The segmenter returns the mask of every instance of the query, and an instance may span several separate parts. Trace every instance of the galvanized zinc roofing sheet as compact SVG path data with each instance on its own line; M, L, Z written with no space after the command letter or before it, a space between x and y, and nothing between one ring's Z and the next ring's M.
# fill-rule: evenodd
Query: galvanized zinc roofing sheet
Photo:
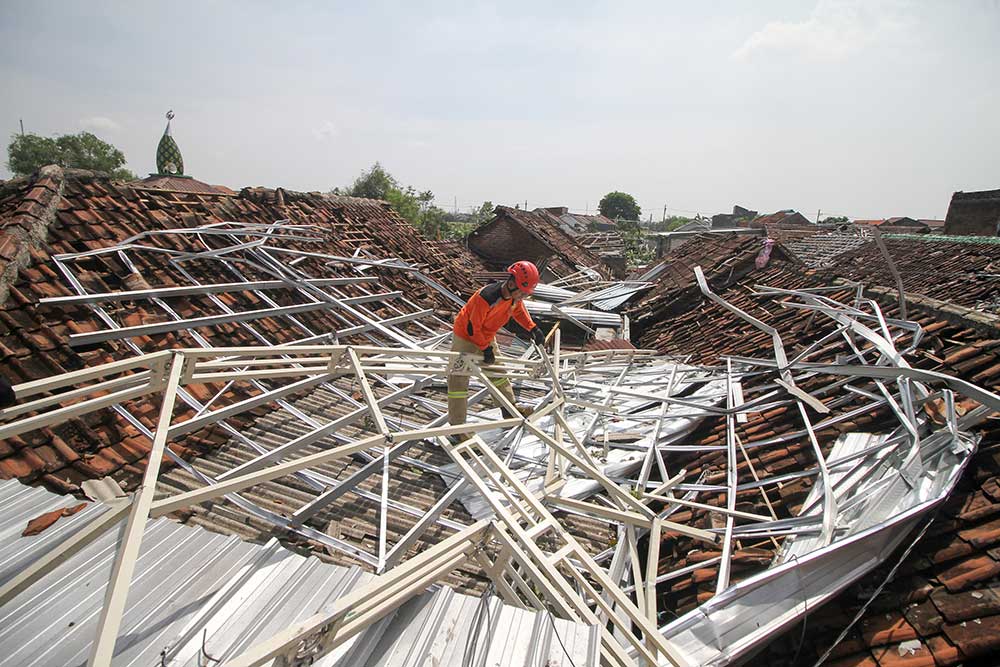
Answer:
M374 577L356 567L345 568L289 552L274 539L262 546L161 519L148 523L116 648L114 666L196 667L232 657L283 628L318 611ZM316 664L327 667L393 667L462 664L467 645L480 659L472 664L597 665L598 629L501 604L495 597L484 600L441 587L416 597ZM6 667L86 664L115 554L117 531L111 531L63 563L0 609L0 652ZM14 480L0 483L0 583L8 581L29 562L63 541L108 509L93 503L74 515L61 518L37 536L20 536L31 517L80 504L76 499L25 486ZM475 611L488 605L490 613Z

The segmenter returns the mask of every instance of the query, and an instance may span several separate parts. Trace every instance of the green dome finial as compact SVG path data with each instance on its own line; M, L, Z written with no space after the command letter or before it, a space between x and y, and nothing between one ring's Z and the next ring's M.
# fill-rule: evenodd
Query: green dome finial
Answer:
M157 172L162 175L184 175L183 159L177 144L170 134L170 122L174 117L174 112L171 110L166 113L167 123L164 133L159 142L157 149L156 158Z

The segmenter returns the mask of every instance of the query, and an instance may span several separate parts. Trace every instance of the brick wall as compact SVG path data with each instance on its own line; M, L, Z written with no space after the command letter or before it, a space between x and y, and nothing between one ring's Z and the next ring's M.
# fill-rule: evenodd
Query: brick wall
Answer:
M990 191L968 192L954 192L948 211L944 227L944 233L948 235L993 236L1000 235L998 228L1000 224L1000 189Z
M540 267L547 263L553 256L552 250L529 233L519 224L502 215L494 221L477 229L469 236L468 243L469 248L493 269L501 270L518 260L529 260Z

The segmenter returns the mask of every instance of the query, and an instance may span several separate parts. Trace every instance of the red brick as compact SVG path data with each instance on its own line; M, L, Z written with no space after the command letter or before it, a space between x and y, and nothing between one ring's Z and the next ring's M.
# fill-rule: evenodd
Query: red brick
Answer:
M943 636L938 635L927 640L926 644L932 653L937 667L949 667L962 661L964 657L960 651L955 647Z
M0 460L0 479L8 479L17 478L24 479L32 477L36 472L30 465L19 456L10 457Z
M97 477L101 477L109 475L120 467L99 454L98 455L90 456L85 459L85 464L97 472Z
M868 655L867 647L861 640L853 638L846 638L830 650L830 658L837 658L859 654Z
M971 529L960 531L959 535L976 547L983 547L992 545L1000 540L1000 519L998 519Z
M62 439L58 436L53 436L52 441L52 445L63 459L68 463L72 463L80 458L79 454Z
M21 241L9 232L0 231L0 258L10 261L14 259L21 245Z
M977 492L969 496L958 517L963 523L974 523L980 521L996 514L1000 513L1000 503L996 503L982 492Z
M705 568L701 569L695 570L692 576L695 583L700 583L708 581L712 581L716 579L718 575L718 568Z
M948 622L953 624L979 617L1000 614L1000 586L996 585L987 588L957 593L949 593L943 589L936 590L931 596L934 606Z
M133 461L140 459L148 454L151 449L151 444L149 440L143 437L136 437L134 438L127 438L121 442L121 446L130 452L129 458Z
M48 446L43 446L34 449L33 452L43 460L44 464L42 471L47 472L51 472L64 466L66 462L62 458L54 447Z
M943 626L943 632L947 637L962 653L967 658L990 655L995 656L1000 655L1000 616L990 616L985 618L971 620L956 624Z
M30 520L22 533L22 537L34 536L42 532L52 525L61 518L70 516L80 511L86 507L86 503L82 503L75 506L51 511Z
M935 667L935 661L930 649L921 643L920 647L914 649L902 648L898 642L888 646L877 648L872 651L879 667Z
M989 498L998 503L1000 503L1000 477L993 477L983 483L982 490Z
M897 612L888 614L881 614L871 617L863 618L860 623L860 632L865 643L870 646L880 646L891 643L896 643L912 639L917 637L917 631Z
M939 631L944 619L931 600L926 600L919 604L909 606L904 613L907 620L921 636L926 637L937 634Z
M926 553L929 560L933 563L937 564L946 562L963 556L967 556L973 552L973 548L969 543L957 536L952 536L946 540L940 541L927 542L924 546L923 553Z
M67 495L76 493L80 491L80 487L70 479L68 475L58 473L56 474L45 474L39 479L44 483L46 487L55 492L60 494Z
M35 474L39 474L43 472L47 472L47 462L40 457L33 448L25 448L20 451L19 456L32 470Z
M965 559L938 574L938 579L951 593L961 591L979 582L990 579L1000 573L1000 564L986 554Z

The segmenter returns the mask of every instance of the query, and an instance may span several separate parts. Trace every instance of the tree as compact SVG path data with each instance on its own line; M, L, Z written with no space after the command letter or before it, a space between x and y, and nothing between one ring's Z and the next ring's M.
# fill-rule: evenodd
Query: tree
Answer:
M821 222L821 224L841 224L849 222L849 218L846 216L835 216L824 218Z
M344 188L334 188L333 193L342 195L375 199L388 201L390 192L394 190L402 190L400 185L377 161L370 169L364 172L356 178L352 186Z
M665 220L659 221L654 221L649 227L650 231L659 232L666 232L671 231L692 221L692 218L674 215L675 216L668 216Z
M8 147L8 167L13 174L20 176L27 175L48 164L55 164L65 168L76 168L109 173L112 178L123 180L135 180L137 176L124 167L126 159L122 151L88 132L81 132L75 135L67 134L52 138L31 134L14 135Z
M495 206L491 201L485 201L480 206L472 211L469 220L473 227L474 228L486 223L492 219L494 214Z
M643 264L652 258L652 254L645 242L646 235L643 229L636 220L618 219L616 222L616 227L622 237L625 247L625 251L626 259L629 265L635 266Z
M620 219L629 220L638 220L641 214L641 210L633 197L626 193L618 191L613 191L605 195L599 202L599 212L606 217L616 220Z
M371 168L359 175L351 186L333 189L332 194L385 200L403 218L420 230L428 238L457 238L466 234L471 228L468 223L450 221L445 211L433 204L434 196L431 190L417 191L413 186L404 186L387 171L377 161Z

